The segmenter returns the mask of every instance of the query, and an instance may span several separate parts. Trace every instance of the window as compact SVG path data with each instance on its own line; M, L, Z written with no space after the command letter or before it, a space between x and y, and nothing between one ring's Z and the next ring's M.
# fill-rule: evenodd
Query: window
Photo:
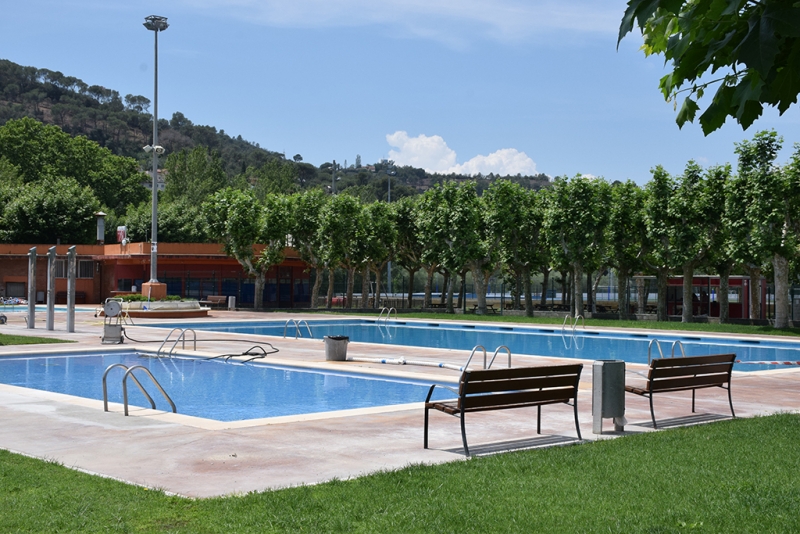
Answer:
M55 266L56 278L67 278L67 261L64 259L56 259Z
M78 269L77 278L94 278L94 262L90 260L79 260L78 263Z

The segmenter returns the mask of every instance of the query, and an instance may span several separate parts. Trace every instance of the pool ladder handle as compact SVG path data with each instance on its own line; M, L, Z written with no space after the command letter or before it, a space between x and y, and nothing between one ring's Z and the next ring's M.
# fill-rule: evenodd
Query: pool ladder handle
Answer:
M661 358L665 357L658 339L652 339L648 346L647 360L649 365L651 361L651 355L653 344L657 348ZM682 357L686 357L684 346L680 340L675 340L671 346L671 353L670 357L673 358L675 357L675 349L677 345L680 349Z
M571 329L574 337L576 329L579 320L582 321L582 324L584 331L586 327L585 324L585 320L584 316L579 314L575 316L574 323L571 324ZM562 325L561 331L563 336L565 328L566 328L568 323L571 318L571 315L566 315Z
M294 324L295 328L295 339L302 337L301 326L305 325L308 331L309 337L313 337L313 335L309 323L304 319L299 320L295 319L287 319L284 326L284 330L283 337L286 338L287 329L290 324Z
M379 323L385 311L387 313L385 318L384 320L384 324L387 323L391 316L391 312L394 311L395 316L395 320L397 320L398 316L397 315L397 309L393 307L388 308L386 307L382 307L378 318L377 320Z
M171 357L178 343L182 341L182 349L185 349L186 335L187 330L193 332L193 350L197 351L197 338L196 331L190 328L182 329L176 327L171 330L158 349L156 357L160 357L165 344L170 340L171 336L177 330L179 334L166 356Z
M133 373L134 370L141 369L148 375L154 384L170 404L173 413L177 413L175 404L157 380L152 374L149 369L141 365L136 365L129 367L121 363L117 363L109 366L103 374L102 381L104 411L108 413L107 376L111 369L118 367L123 367L126 371L122 380L124 408L124 415L129 416L128 404L127 385L127 378L130 376L151 405L152 409L156 410L156 404L140 382Z
M495 360L500 351L504 349L508 355L508 367L511 368L511 351L507 346L503 345L499 346L495 351L490 361L489 360L487 366L487 352L484 346L480 345L476 345L473 349L467 361L463 367L464 370L468 369L469 364L474 356L479 350L483 352L484 361L483 362L483 369L489 369Z

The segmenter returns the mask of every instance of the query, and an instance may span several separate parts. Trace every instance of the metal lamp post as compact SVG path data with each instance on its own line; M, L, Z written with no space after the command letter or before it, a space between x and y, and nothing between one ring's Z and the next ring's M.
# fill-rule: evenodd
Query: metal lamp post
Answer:
M150 283L157 283L157 214L158 192L157 174L158 162L158 156L164 152L164 149L158 145L158 33L168 28L167 17L152 15L145 18L144 26L149 30L153 31L155 36L154 71L154 101L153 124L153 141L152 146L145 147L146 152L152 151L153 158L152 169L152 213L151 236L151 268Z

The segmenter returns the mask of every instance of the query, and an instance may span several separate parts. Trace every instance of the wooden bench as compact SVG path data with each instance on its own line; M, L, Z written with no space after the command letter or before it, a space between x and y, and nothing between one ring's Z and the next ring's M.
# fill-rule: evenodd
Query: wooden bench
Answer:
M200 300L199 303L207 305L211 307L225 307L228 297L223 295L208 295L205 300Z
M575 423L578 438L582 440L578 419L577 396L582 364L563 365L477 370L466 370L462 373L458 389L436 384L432 385L425 401L424 424L424 448L428 449L428 432L429 410L434 409L460 418L462 439L465 455L470 456L465 431L465 413L537 406L537 433L541 434L541 406L548 404L566 403L573 402ZM442 401L430 401L436 387L443 387L452 391L458 395L457 399Z
M730 383L733 365L736 358L736 354L717 354L719 355L696 356L653 359L650 364L646 385L642 388L629 385L625 386L625 391L631 393L649 398L651 415L653 427L657 428L653 407L653 394L661 393L692 390L692 413L695 413L695 391L702 388L719 387L727 390L732 417L735 417L730 388Z
M486 307L486 311L487 313L491 313L496 315L498 312L495 308L493 304L487 304ZM476 313L478 309L478 305L474 303L473 308L473 313Z

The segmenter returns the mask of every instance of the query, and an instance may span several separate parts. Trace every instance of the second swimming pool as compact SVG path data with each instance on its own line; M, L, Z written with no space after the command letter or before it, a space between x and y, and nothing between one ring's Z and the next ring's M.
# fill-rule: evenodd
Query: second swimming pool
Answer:
M723 353L735 353L742 363L736 363L735 370L750 371L781 368L783 364L758 364L746 362L800 362L800 342L701 335L676 335L663 332L634 333L601 332L579 329L539 326L535 327L487 324L464 324L447 322L351 320L313 320L295 325L291 320L289 325L284 321L253 321L202 323L162 324L153 326L272 336L293 338L297 335L321 339L325 336L344 335L357 342L465 350L470 350L477 345L485 347L490 354L498 347L507 346L513 354L583 359L621 359L630 363L647 363L649 347L653 358L660 355L653 340L657 340L666 356L670 355L673 344L679 356L681 344L687 355L699 355Z

